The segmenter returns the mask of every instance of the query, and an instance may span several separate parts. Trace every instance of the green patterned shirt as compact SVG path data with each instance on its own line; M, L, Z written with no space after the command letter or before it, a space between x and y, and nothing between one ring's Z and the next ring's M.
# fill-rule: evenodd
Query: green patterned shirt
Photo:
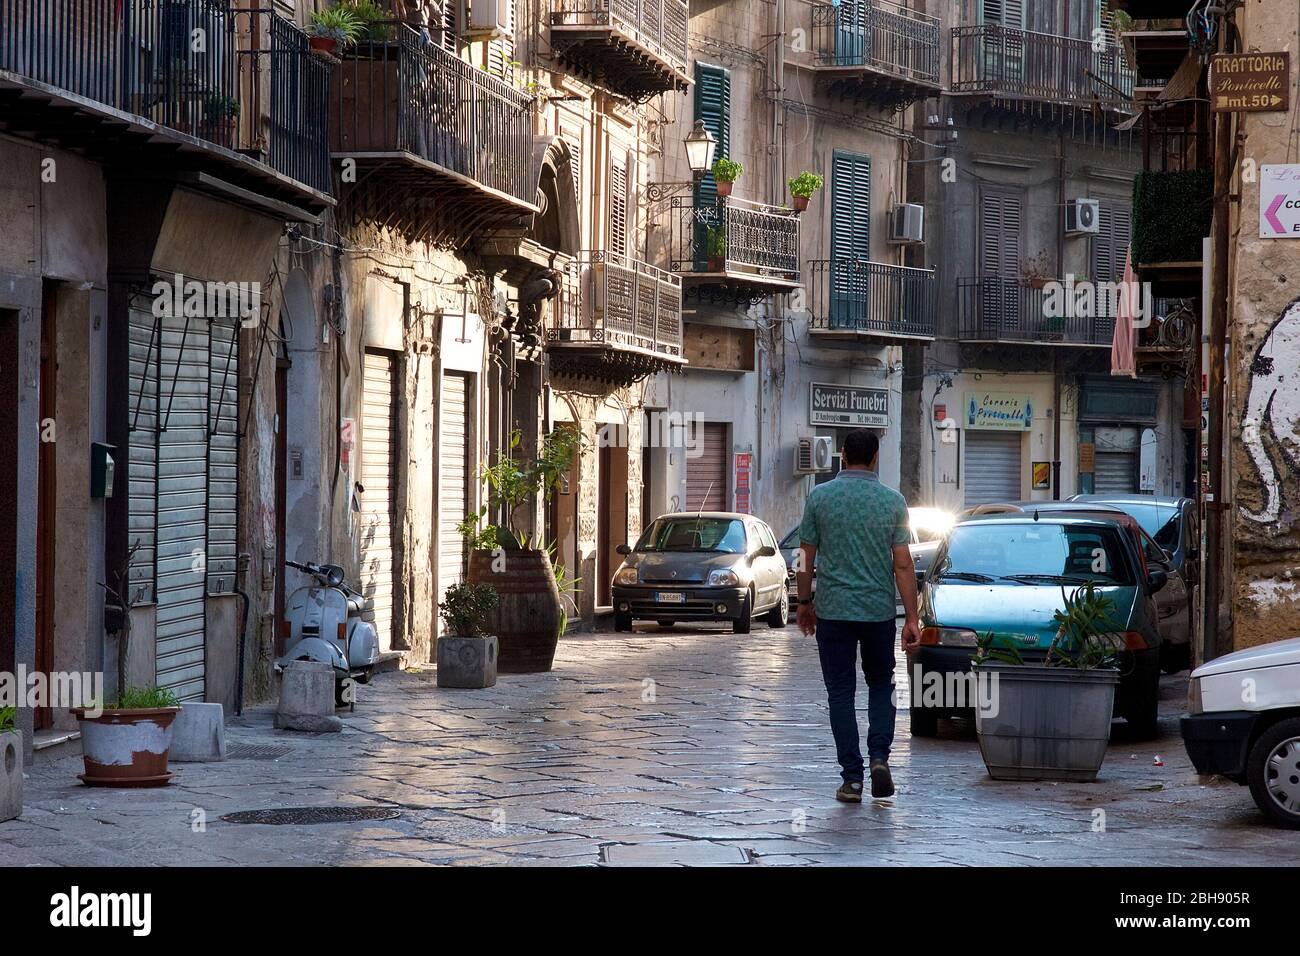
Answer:
M830 481L815 487L808 497L800 529L801 542L817 546L815 609L819 619L875 622L894 619L896 610L892 547L910 542L909 517L904 496L880 483L876 473L860 469L844 469Z

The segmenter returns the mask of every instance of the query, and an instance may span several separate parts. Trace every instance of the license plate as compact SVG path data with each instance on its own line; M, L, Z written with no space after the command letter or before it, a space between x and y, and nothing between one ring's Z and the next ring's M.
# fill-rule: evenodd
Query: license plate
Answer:
M676 603L680 604L685 602L685 594L681 592L657 592L657 602L662 603Z

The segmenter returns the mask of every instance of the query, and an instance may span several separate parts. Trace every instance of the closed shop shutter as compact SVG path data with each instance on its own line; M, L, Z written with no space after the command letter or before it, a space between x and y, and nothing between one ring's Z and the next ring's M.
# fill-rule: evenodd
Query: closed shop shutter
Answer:
M1132 452L1095 452L1094 492L1098 494L1128 494L1137 492L1137 455Z
M965 445L964 473L965 505L969 507L981 504L1017 501L1021 499L1021 477L1022 473L1021 450L1022 441L1020 432L1009 432L968 430L964 433Z
M208 493L208 539L207 588L212 593L234 593L237 559L238 447L238 373L237 350L238 328L234 321L214 320L210 328L211 344L209 407Z
M470 451L469 411L471 407L469 378L466 374L448 372L444 374L440 409L439 492L438 511L439 535L438 601L448 587L462 580L466 570L466 556L464 543L457 529L470 510L469 483Z
M367 350L365 354L361 443L361 483L364 489L361 497L361 577L363 593L373 601L375 626L381 650L388 651L392 646L395 599L395 519L394 510L397 487L396 465L398 445L396 429L397 401L397 359L391 353Z
M148 310L132 309L129 315L129 380L128 415L129 437L128 462L128 548L133 549L129 568L130 596L132 604L150 604L154 602L154 568L156 556L157 452L158 354L159 321Z
M686 460L687 482L687 491L683 511L727 511L728 489L728 425L724 423L704 423L701 454L693 458L688 456Z

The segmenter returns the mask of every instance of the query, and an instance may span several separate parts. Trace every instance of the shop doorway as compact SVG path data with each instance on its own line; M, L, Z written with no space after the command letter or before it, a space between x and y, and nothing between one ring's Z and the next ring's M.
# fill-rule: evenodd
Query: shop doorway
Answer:
M970 507L981 504L1016 501L1021 499L1022 453L1022 433L1017 431L985 431L969 429L965 431L965 460L964 464L965 506Z

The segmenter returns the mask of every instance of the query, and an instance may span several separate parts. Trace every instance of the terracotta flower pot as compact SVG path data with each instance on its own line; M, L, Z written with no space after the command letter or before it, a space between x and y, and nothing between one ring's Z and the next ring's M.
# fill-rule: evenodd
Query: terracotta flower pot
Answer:
M801 212L807 210L809 203L809 197L803 196L794 196L792 199L792 207L797 212Z
M733 182L716 182L716 191L718 196L723 197L727 197L731 195L733 186Z
M172 724L181 707L165 707L150 709L104 709L97 718L89 716L83 707L71 711L80 723L85 773L79 777L88 786L123 787L151 787L167 785L173 775L168 770L168 755L171 743Z
M707 259L707 268L709 272L725 272L725 257L721 256L709 256Z
M312 35L309 39L310 48L314 51L324 53L332 56L336 52L338 41L331 37L318 36Z

